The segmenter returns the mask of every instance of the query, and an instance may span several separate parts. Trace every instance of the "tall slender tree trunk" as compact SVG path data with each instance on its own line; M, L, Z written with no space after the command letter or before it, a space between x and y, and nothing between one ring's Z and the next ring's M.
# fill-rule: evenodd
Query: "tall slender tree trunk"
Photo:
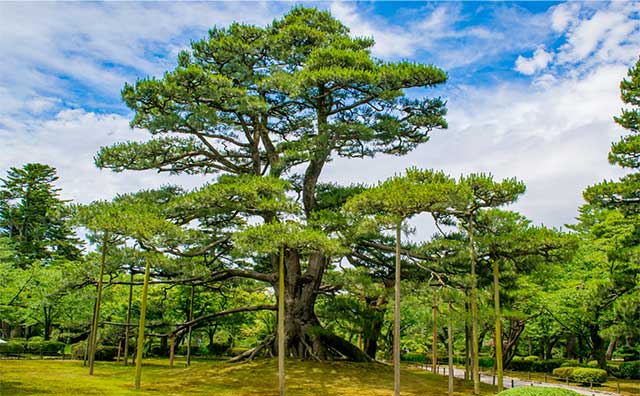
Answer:
M133 265L130 265L130 280L128 302L126 320L125 334L124 347L124 365L127 366L128 364L128 358L129 354L128 349L130 333L131 321L132 300L133 294L133 286L134 276Z
M106 261L108 236L105 232L102 239L102 249L100 271L97 288L95 308L91 333L89 343L89 375L93 375L94 371L94 365L97 342L97 336L100 313L101 296L102 292L104 270Z
M453 316L452 301L449 295L448 302L448 312L447 329L448 335L447 344L448 366L448 396L453 396L453 382L454 376L453 351Z
M150 261L147 260L145 269L145 273L143 286L143 290L139 323L136 357L135 386L136 391L140 389L142 366L142 361L145 333L145 322L147 303L148 287L150 276Z
M471 378L470 371L470 360L471 340L469 318L470 308L466 297L468 297L467 290L465 290L465 371L464 378L466 382Z
M170 343L169 358L170 368L172 368L174 367L175 347L175 333L172 333L171 336Z
M189 326L188 330L188 334L187 357L187 366L190 366L191 360L191 355L192 333L192 326ZM195 287L193 284L191 287L190 304L189 315L188 319L190 323L193 319L193 311L194 293Z
M437 347L438 337L437 317L438 315L437 295L434 289L433 295L432 310L432 371L434 374L437 373L438 357L438 345Z
M476 254L474 240L473 218L470 214L468 221L468 228L471 266L471 311L472 358L472 363L473 367L472 371L474 386L474 394L479 396L480 392L479 363L479 348L478 325L477 288L476 265Z
M396 243L395 278L395 290L394 313L394 329L393 352L394 374L394 392L395 396L400 396L400 301L401 295L400 291L401 269L400 251L401 239L401 221L399 221L396 226Z
M279 275L278 282L278 329L277 333L278 339L278 363L279 385L279 392L280 396L285 396L285 356L286 352L285 341L285 314L284 316L285 308L285 280L284 257L284 247L281 247L280 252L278 271Z
M502 328L502 323L499 290L499 264L498 260L494 260L493 265L494 296L495 320L495 342L496 362L496 366L498 386L498 392L503 391L503 371Z

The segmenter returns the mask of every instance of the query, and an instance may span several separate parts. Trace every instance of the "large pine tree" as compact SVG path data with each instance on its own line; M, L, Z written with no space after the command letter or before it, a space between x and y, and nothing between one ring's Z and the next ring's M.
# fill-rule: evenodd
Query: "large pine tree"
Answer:
M101 149L96 158L97 166L117 171L140 170L208 175L218 173L275 177L290 180L300 195L303 206L302 222L312 219L319 209L317 191L319 178L326 164L336 157L358 158L371 157L379 153L402 155L428 140L431 129L446 127L444 102L439 99L406 97L404 89L433 87L446 81L447 75L437 67L405 61L387 62L371 57L373 39L351 37L348 29L328 12L312 8L296 7L283 17L264 27L234 23L228 27L211 29L208 38L192 43L191 50L180 53L177 67L160 78L146 78L123 88L123 100L135 112L131 125L148 131L152 138L144 142L125 142ZM323 358L331 348L358 359L365 357L346 342L319 330L320 323L313 309L323 275L332 259L320 251L303 254L291 249L286 255L286 324L288 354L301 357L314 356ZM234 276L242 276L268 282L277 288L278 256L272 253L269 265L257 266L251 270L229 272ZM193 216L206 225L206 200L193 202ZM256 214L266 222L279 221L277 213L266 210Z

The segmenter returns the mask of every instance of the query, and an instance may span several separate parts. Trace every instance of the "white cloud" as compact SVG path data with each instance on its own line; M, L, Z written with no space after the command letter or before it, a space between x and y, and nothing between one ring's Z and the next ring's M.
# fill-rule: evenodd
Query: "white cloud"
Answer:
M98 199L112 199L116 194L137 191L144 188L158 187L164 184L179 184L188 188L200 185L205 181L206 177L174 176L159 174L152 171L116 173L96 168L92 160L100 147L127 140L136 140L146 137L146 133L129 129L128 118L112 114L101 115L81 110L62 110L51 119L16 122L3 128L0 122L0 139L3 143L0 159L0 171L3 176L10 167L19 167L28 162L39 162L48 164L56 168L60 177L58 184L62 189L63 198L85 203Z
M565 42L556 52L555 63L559 66L575 68L575 72L587 72L592 68L602 64L629 63L637 57L640 46L640 3L634 2L615 2L594 4L584 3L564 3L553 8L550 14L552 25L556 31L564 34Z
M491 172L498 178L518 176L527 184L527 194L513 207L537 223L555 226L572 223L577 215L577 208L583 203L582 192L586 187L602 180L619 177L624 172L608 163L607 154L611 142L625 131L611 120L621 107L618 85L626 73L626 65L600 66L582 77L555 78L553 83L537 85L504 83L488 88L462 87L463 94L449 100L449 130L434 132L430 141L405 157L383 156L369 160L349 160L339 159L331 163L324 178L346 184L355 182L374 183L404 170L407 166L441 169L454 176L474 172ZM428 230L428 236L432 230L428 225L418 223L419 230Z
M548 64L552 61L553 57L551 53L545 51L543 47L539 47L534 53L531 58L526 58L522 56L518 56L515 69L521 73L527 75L531 75L537 72L546 68Z
M251 23L263 24L269 22L285 8L287 4L263 2L254 3L249 7L242 3L39 3L13 3L1 2L0 7L0 70L0 87L10 87L14 93L19 95L32 90L60 96L69 88L69 79L77 80L95 92L117 97L125 81L133 80L141 73L156 75L160 74L175 62L171 49L188 44L190 39L204 37L206 30L216 24L227 25L236 20ZM168 59L166 53L172 53Z

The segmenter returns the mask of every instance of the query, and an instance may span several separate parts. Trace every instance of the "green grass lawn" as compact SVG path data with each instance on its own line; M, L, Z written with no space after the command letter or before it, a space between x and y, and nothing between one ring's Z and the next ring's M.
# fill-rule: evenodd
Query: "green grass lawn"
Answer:
M143 368L142 392L133 391L134 368L113 363L97 362L94 377L89 376L87 368L80 361L41 360L0 360L0 396L45 395L70 395L74 396L93 395L205 395L228 396L262 396L277 395L277 360L271 359L245 363L231 364L213 361L195 361L190 368L184 367L184 362L177 362L176 367L170 370L167 360L147 360ZM328 396L332 395L357 396L393 395L393 369L387 365L340 362L319 362L289 360L286 365L287 375L287 394L293 396ZM407 368L401 373L402 395L438 396L447 394L447 378ZM470 395L473 384L455 380L455 395ZM483 395L493 395L497 388L483 383L482 390Z

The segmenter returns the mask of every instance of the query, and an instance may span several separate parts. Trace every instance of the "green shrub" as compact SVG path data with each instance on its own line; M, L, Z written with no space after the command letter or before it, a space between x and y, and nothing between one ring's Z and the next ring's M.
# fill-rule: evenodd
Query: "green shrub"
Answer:
M569 378L571 378L573 371L577 369L577 367L561 367L553 370L552 374L556 377L564 379Z
M620 349L620 353L615 354L621 358L626 362L640 360L640 351L637 349L633 347L628 346L624 346Z
M211 343L207 346L207 350L208 354L216 356L220 356L224 354L230 349L230 345L226 343L219 343L213 342L215 343Z
M621 365L611 364L607 364L607 370L608 374L614 376L618 378L622 378L623 377L621 373L620 366Z
M541 387L523 386L524 387L519 387L508 389L497 394L497 396L579 396L579 394L571 390L560 388L545 387Z
M417 363L424 363L426 362L426 358L425 354L416 352L408 352L401 355L401 360L403 361Z
M519 371L526 372L531 371L531 368L533 361L527 360L521 357L514 357L509 365L510 368L515 371Z
M24 342L20 341L16 341L12 340L4 344L0 344L0 354L7 355L18 355L24 353L25 349L24 344Z
M524 360L527 361L537 361L541 359L539 357L534 355L532 355L524 357Z
M598 361L596 360L592 360L594 361L589 361L586 366L586 367L593 368L598 368L599 366Z
M114 360L117 356L118 346L112 346L98 345L96 350L95 359L97 361L110 361ZM71 348L71 355L73 359L81 360L84 359L85 350L86 346L86 341L80 341L80 342L73 344Z
M113 361L117 357L118 347L116 346L98 345L96 350L95 359L97 361Z
M619 367L619 371L620 377L624 378L633 379L640 379L640 361L634 361L630 362L626 362L622 363Z
M480 357L478 361L480 367L485 368L490 368L494 367L495 363L495 360L491 357Z
M577 368L573 371L571 379L576 382L584 384L601 384L607 381L608 376L606 371L601 369L587 368Z
M531 367L531 371L535 372L550 373L555 369L560 367L564 361L563 359L550 359L548 360L543 360L533 361Z
M58 341L52 341L32 340L34 339L28 341L26 350L30 353L36 354L55 355L59 352L62 351L66 344Z
M575 359L570 359L572 360L566 360L562 363L560 367L587 367L586 364L582 363Z

